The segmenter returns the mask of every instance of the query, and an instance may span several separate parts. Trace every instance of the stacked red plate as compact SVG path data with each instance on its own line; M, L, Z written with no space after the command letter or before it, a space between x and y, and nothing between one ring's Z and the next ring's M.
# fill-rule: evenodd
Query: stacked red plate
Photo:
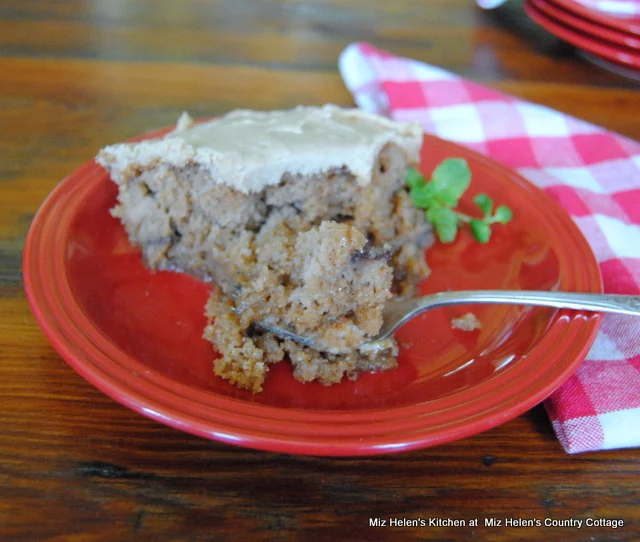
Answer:
M603 66L633 78L640 79L640 0L527 0L525 7L527 14L537 23L548 31L580 49L587 58Z

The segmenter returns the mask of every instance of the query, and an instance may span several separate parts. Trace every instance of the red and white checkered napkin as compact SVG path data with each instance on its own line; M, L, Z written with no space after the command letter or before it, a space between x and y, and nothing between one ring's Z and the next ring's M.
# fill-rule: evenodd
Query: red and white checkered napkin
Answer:
M340 56L339 67L343 78L360 108L388 115L400 121L419 121L426 132L460 143L515 169L561 203L589 241L600 265L606 293L640 294L640 144L593 125L542 106L520 100L463 79L442 69L411 60L397 57L363 43L349 45ZM640 446L640 317L606 315L594 345L575 375L546 401L545 405L559 439L569 453L606 449Z

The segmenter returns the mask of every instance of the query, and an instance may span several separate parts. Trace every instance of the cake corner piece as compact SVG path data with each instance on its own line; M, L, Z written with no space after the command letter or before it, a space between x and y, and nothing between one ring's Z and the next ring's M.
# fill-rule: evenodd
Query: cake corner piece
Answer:
M363 347L380 329L382 307L392 295L409 293L427 272L423 251L433 242L433 233L422 212L412 205L404 184L405 169L418 161L423 134L418 125L397 122L357 110L328 105L321 107L300 106L288 111L257 112L241 110L197 124L184 114L175 129L159 139L108 146L95 159L107 169L118 188L118 203L113 213L123 224L132 243L141 248L145 262L151 268L183 271L216 283L206 308L209 322L204 335L219 351L214 372L239 387L255 393L261 391L270 365L287 357L293 366L295 379L333 384L362 372L394 368L398 351L394 340L378 348ZM311 349L259 330L254 323L265 319L317 338L322 349Z

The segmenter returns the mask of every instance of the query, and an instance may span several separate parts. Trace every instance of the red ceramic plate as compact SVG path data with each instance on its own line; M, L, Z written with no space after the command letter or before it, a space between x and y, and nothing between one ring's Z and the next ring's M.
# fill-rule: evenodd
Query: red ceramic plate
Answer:
M116 190L105 172L92 161L67 177L44 202L29 231L24 254L24 275L27 297L42 328L62 357L83 377L117 401L157 421L194 434L232 444L280 452L339 456L380 454L430 446L468 436L499 425L536 405L567 379L582 361L596 335L600 315L551 309L492 306L443 308L423 315L397 331L401 347L398 370L364 376L332 387L295 382L287 362L273 366L263 392L253 396L213 376L213 348L200 337L205 324L203 309L210 286L180 273L148 271L119 224L108 212L115 202ZM455 144L426 136L422 166L427 173L445 157L466 157L473 172L473 193L484 192L513 209L515 217L508 227L497 228L489 244L481 246L464 233L453 245L437 245L427 253L433 274L420 285L423 293L452 289L492 288L588 291L601 292L600 270L586 242L569 217L552 199L507 168ZM472 309L484 325L476 332L452 331L450 319ZM468 198L462 203L471 212Z
M632 49L621 47L609 42L582 33L567 26L555 19L553 19L536 7L535 0L529 0L525 5L525 11L535 22L553 34L573 45L579 48L611 61L636 69L640 68L640 52L636 52Z
M623 66L617 63L611 62L592 54L579 50L578 55L587 61L601 68L612 72L616 74L636 81L640 81L640 70L635 70L629 67Z
M556 7L552 0L532 0L532 2L538 9L551 18L576 30L603 40L612 42L612 44L635 49L640 53L640 34L637 38L631 35L602 25L583 18L563 9Z
M550 0L555 4L582 17L590 20L597 24L622 31L636 36L640 36L640 20L637 16L629 17L615 16L599 11L593 10L574 0Z

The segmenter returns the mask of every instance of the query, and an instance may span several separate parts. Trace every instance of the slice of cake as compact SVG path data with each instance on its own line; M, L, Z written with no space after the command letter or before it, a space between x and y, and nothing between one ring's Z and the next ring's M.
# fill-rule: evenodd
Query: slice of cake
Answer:
M360 371L384 370L396 366L397 346L393 340L362 347L381 328L383 304L393 295L408 295L427 272L423 250L432 243L432 231L422 212L413 206L404 185L405 168L418 162L423 133L418 125L397 123L368 113L329 106L268 112L236 111L205 123L195 124L183 114L175 130L161 139L105 147L96 158L119 187L118 204L111 212L122 221L132 243L139 247L148 266L187 272L216 283L206 308L210 321L203 335L214 344L221 357L214 361L215 373L242 388L260 392L269 364L289 358L298 381L318 380L326 384L337 383L345 376L355 378ZM314 338L315 350L264 331L257 322L286 328Z

